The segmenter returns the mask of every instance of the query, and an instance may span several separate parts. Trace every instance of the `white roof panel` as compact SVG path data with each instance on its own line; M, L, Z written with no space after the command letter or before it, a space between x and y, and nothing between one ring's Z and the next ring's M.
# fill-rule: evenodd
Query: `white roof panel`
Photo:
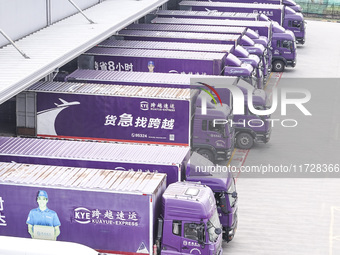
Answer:
M120 162L127 163L131 162L143 164L160 165L180 165L187 156L190 150L189 147L152 145L108 143L94 142L84 142L64 140L36 139L32 138L0 137L0 155L13 155L29 157L64 159L72 159L89 161L112 162Z
M193 93L188 89L160 87L134 86L127 87L123 85L93 84L89 83L81 83L59 82L39 82L27 89L28 91L41 92L67 93L74 94L101 95L124 97L131 97L154 98L166 99L181 100L190 100L190 93Z
M0 177L0 184L14 184L22 186L28 185L41 186L45 186L51 188L61 188L59 187L77 189L98 190L115 193L119 191L122 193L131 193L140 195L145 194L153 194L164 181L165 181L166 175L161 173L156 173L129 171L113 170L91 169L68 167L53 166L26 164L6 163L0 163L0 168L1 172ZM86 171L92 171L91 179L87 178ZM46 182L48 178L51 180ZM49 178L51 175L54 178Z
M97 44L138 19L144 16L166 2L168 0L145 0L141 1L129 0L112 0L106 0L99 4L85 10L84 13L96 24L91 24L79 13L29 35L17 41L16 44L30 59L25 59L12 45L8 45L0 49L0 104L2 103L50 73L57 68L63 65Z

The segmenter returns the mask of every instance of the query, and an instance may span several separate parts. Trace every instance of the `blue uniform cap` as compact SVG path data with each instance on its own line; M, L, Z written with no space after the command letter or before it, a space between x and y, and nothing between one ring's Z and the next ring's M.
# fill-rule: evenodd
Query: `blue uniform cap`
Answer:
M42 190L41 189L38 193L37 197L43 196L44 198L45 196L47 200L48 198L48 196L46 191Z
M154 62L153 61L149 61L148 64L149 65L153 65L154 67Z

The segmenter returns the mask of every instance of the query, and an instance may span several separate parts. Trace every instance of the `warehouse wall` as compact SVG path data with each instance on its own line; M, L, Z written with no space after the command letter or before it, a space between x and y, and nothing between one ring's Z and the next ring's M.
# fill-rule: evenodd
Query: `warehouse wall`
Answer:
M47 26L49 20L53 23L77 12L74 6L67 0L0 0L0 29L6 33L12 40L16 40L25 36L46 26ZM84 9L94 5L100 2L100 0L72 0L82 9ZM0 47L1 47L9 43L0 33Z

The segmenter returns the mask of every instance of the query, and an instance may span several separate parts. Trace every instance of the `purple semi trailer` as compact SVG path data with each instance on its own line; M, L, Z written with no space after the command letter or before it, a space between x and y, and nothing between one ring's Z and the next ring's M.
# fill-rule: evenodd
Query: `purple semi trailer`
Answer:
M227 2L219 2L197 1L183 1L179 3L181 10L198 11L203 11L207 8L210 10L215 10L223 12L235 12L258 13L265 14L270 20L278 22L282 26L287 29L293 32L296 38L296 40L302 44L304 44L305 40L305 25L304 18L302 13L297 13L292 9L283 5L271 4L257 4L234 2L233 3Z
M235 47L234 45L215 44L197 43L189 43L169 42L147 41L118 40L111 38L102 42L97 45L99 47L128 48L145 49L170 50L182 51L209 52L217 52L227 54L227 55L231 53L237 57L244 63L251 64L256 71L256 77L249 77L249 80L253 81L253 85L259 88L263 88L264 82L262 72L262 64L257 56L253 54L249 54L249 52L239 45ZM238 65L241 66L240 62L235 59L234 63L239 63Z
M199 78L197 82L203 81L204 78L200 76L193 76L177 74L162 74L154 73L132 72L127 73L121 72L102 71L90 70L77 70L67 76L67 81L109 84L120 84L138 86L163 86L175 88L191 88L191 79ZM244 116L242 115L233 115L233 119L235 123L240 122L241 124L237 125L235 124L235 143L237 147L245 149L250 149L255 141L265 143L269 141L271 132L271 128L268 121L265 121L271 116L268 116L261 118L252 114L251 112L247 111ZM226 80L226 77L214 77L216 78L225 80L227 84L236 86L241 89L244 95L247 95L249 90L252 95L254 108L265 109L267 106L267 99L265 91L261 89L256 89L250 85L248 81L244 81L239 77L227 77L230 79ZM218 88L215 85L215 88L221 97L222 103L230 106L230 92L228 89ZM263 125L255 125L256 120L259 122L264 121ZM245 102L247 106L247 97L245 97ZM205 139L204 135L201 139ZM250 126L248 123L250 120ZM254 122L252 126L252 121Z
M152 16L165 17L188 18L198 18L196 17L203 18L223 19L238 20L246 20L255 21L259 20L259 15L264 16L264 14L247 13L239 12L219 12L215 10L211 11L207 9L206 11L194 11L172 10L158 10L149 14L152 18ZM268 19L267 16L266 19Z
M18 105L26 105L28 98L35 98L31 102L34 106L34 112L28 112L18 115L18 130L25 130L25 126L19 124L33 113L36 118L37 128L30 132L39 137L65 139L70 139L140 143L147 143L186 146L191 145L192 150L209 155L211 160L227 160L231 157L234 146L234 139L235 131L227 124L221 126L221 130L212 131L199 128L202 122L211 122L215 119L232 119L231 109L226 104L209 110L209 114L202 114L195 105L199 102L199 89L176 88L140 86L134 86L78 83L44 82L39 82L31 87L25 92L26 96L18 97ZM197 142L194 137L207 137L203 142Z
M176 18L178 19L170 18L155 18L152 22L163 24L175 24L173 23L182 24L202 25L215 26L237 26L248 27L254 30L263 36L267 36L270 43L270 49L268 49L269 57L272 61L272 70L276 72L282 72L286 66L290 66L295 67L296 63L296 55L297 57L295 38L294 34L290 31L285 30L284 28L270 21L254 21L232 20L208 19L193 19Z
M212 190L207 186L192 182L179 182L171 184L166 189L166 175L158 173L145 173L141 172L77 168L9 163L0 163L0 184L1 222L0 235L39 239L44 239L73 242L85 245L96 250L101 253L118 254L133 254L166 255L171 248L171 254L181 254L196 250L200 254L209 255L213 254L222 255L222 231L216 207L216 202Z
M217 34L199 33L171 32L158 31L136 30L122 30L115 35L115 39L124 40L131 40L150 41L173 42L203 43L223 44L237 46L239 41L241 37L236 35ZM237 76L248 77L257 76L252 66L241 61L236 57L232 54L228 54L226 57L226 53L217 53L219 54L223 54L225 58L224 67L223 66L225 76ZM211 73L205 72L205 74L209 75L220 75L216 73ZM204 53L202 52L199 54L196 52L192 52L193 56L194 54L200 55ZM195 66L191 66L191 68L196 68ZM196 71L192 73L196 74ZM263 48L262 54L264 50Z
M208 0L211 2L226 2L237 3L235 2L244 3L252 3L256 4L260 3L261 4L270 4L283 5L292 9L297 12L302 12L302 10L301 6L297 4L294 0L241 0ZM204 1L206 0L201 0Z
M148 21L154 23L152 24L157 24L157 20L155 16L162 18L184 18L215 19L224 19L233 20L234 18L237 20L242 20L255 21L259 20L262 16L266 18L265 20L269 21L267 17L263 14L243 13L229 13L223 12L191 11L168 10L160 10L153 14L153 18ZM259 35L258 29L259 28L255 27L256 31L248 27L244 26L237 25L233 26L226 26L226 24L223 24L224 27L228 27L228 31L232 31L237 28L246 28L245 32L247 36L253 40L256 44L261 44L265 47L265 51L263 55L267 57L261 62L265 63L264 68L264 75L268 76L271 68L271 40L269 40L270 37L264 33L262 33L266 35ZM181 24L176 22L172 23L168 20L164 23L160 22L159 24ZM194 25L206 25L204 24L191 24ZM215 13L218 15L211 15L211 13ZM279 26L276 22L275 25ZM230 27L233 30L229 30Z
M167 184L174 183L178 181L195 178L195 182L209 178L209 185L213 188L219 185L225 185L225 190L216 189L216 192L231 193L235 192L234 188L230 191L232 176L222 177L215 176L206 171L201 173L195 173L187 167L189 155L189 149L183 147L117 144L107 143L86 142L40 139L16 138L6 138L0 138L0 162L13 162L29 164L49 165L56 166L71 167L77 167L86 168L86 174L95 173L95 169L130 170L121 173L128 176L130 173L143 172L154 173L158 172L167 174ZM224 223L223 227L227 229L234 229L238 224L233 220L228 222L224 219ZM237 194L234 194L234 198L229 201L230 197L227 196L225 203L230 204L236 199ZM229 242L233 237L224 233L223 238ZM237 211L234 210L232 218L237 220ZM196 162L197 156L191 158ZM221 220L226 216L221 215ZM193 155L197 154L194 151Z
M208 33L219 34L234 34L242 36L238 46L242 46L250 53L256 55L260 58L261 62L256 63L252 60L242 60L246 63L251 63L256 70L256 77L259 81L263 81L264 78L262 69L267 69L265 70L267 73L268 65L268 61L266 61L266 49L268 45L268 38L259 38L255 31L253 31L244 27L236 27L210 26L192 25L170 24L131 24L125 29L132 30L161 31L178 32ZM256 38L257 42L256 42L250 37ZM240 57L238 56L232 52L235 56ZM253 42L250 41L253 40Z
M28 138L10 137L0 137L0 162L12 162L45 165L50 165L70 167L77 167L106 169L117 170L130 170L148 172L156 172L168 174L167 181L168 184L180 181L185 180L186 169L186 165L190 155L190 149L186 146L171 146L140 144L118 143L109 143L90 141L78 141L51 139Z
M253 69L251 65L247 64L240 64L240 60L231 54L226 57L226 53L208 52L171 51L161 50L139 49L105 48L101 47L94 47L86 52L78 58L78 64L79 68L84 69L109 70L114 71L138 71L147 72L170 73L180 73L206 75L231 75L236 73L241 76L249 77L252 75ZM141 32L145 31L137 31Z
M254 41L255 44L260 44L267 48L268 44L268 38L263 36L259 36L255 31L249 28L245 27L228 27L224 26L220 27L217 26L213 28L210 25L209 27L201 25L197 25L193 26L194 25L168 24L158 24L152 23L154 24L132 24L125 28L127 29L134 30L144 30L167 31L180 31L187 32L210 33L218 33L233 34L237 34L243 36L247 36L246 40L249 41L248 37L249 38ZM244 43L245 45L242 45L243 42L240 44L248 49L253 49L253 53L256 49L257 51L256 46L250 46L246 44L250 43Z
M39 137L105 141L149 143L188 146L190 134L190 91L178 88L174 89L142 87L137 86L128 88L124 86L114 86L98 84L82 84L55 82L40 82L27 89L26 94L35 99L34 104L37 128L33 132ZM18 105L25 105L27 98L19 97ZM21 115L17 118L25 119L25 115Z

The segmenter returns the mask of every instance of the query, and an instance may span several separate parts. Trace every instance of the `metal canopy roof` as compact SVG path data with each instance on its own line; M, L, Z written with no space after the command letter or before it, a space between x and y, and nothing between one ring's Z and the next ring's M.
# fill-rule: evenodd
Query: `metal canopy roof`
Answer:
M51 73L57 68L65 64L79 55L133 22L149 13L161 5L167 2L167 0L145 0L141 1L131 0L107 0L84 11L84 13L96 24L91 24L79 13L38 31L17 41L16 44L30 59L25 59L11 44L0 49L0 104L11 98L37 81Z

